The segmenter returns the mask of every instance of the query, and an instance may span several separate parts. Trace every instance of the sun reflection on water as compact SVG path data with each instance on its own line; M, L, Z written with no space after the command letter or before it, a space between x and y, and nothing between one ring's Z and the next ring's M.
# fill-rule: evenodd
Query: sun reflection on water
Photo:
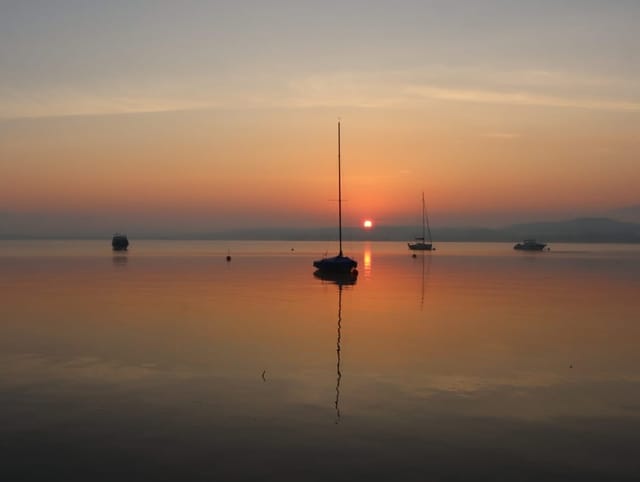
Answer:
M367 279L371 274L372 254L371 245L368 241L364 247L363 261L364 269L364 275Z

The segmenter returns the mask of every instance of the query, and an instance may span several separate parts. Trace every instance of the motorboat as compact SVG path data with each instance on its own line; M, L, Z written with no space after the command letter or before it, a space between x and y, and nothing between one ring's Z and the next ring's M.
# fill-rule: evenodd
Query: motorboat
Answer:
M544 243L540 243L533 239L527 239L522 242L517 243L514 247L515 250L536 251L542 251L547 245Z
M114 251L120 251L127 250L129 243L127 236L123 234L117 233L113 235L112 242L112 247Z

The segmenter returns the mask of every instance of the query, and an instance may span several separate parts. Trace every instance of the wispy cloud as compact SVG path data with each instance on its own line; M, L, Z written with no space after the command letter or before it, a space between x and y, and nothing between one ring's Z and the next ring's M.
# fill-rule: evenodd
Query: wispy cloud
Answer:
M105 115L193 110L220 108L300 108L323 107L400 108L421 108L429 101L601 110L623 112L640 112L640 91L622 80L611 78L595 78L581 75L535 70L504 71L471 69L454 69L436 66L428 69L375 72L334 72L282 77L270 76L253 76L250 81L240 83L227 79L181 79L170 84L165 80L146 80L96 88L86 86L54 88L32 92L16 88L0 87L0 119L67 116Z
M207 107L216 107L217 104L183 96L152 94L144 90L125 92L105 92L77 89L54 89L36 92L19 92L14 89L10 92L0 90L0 97L2 104L0 111L0 119L35 118L77 116L108 115L137 113L167 112L172 111L201 109Z
M610 78L596 78L535 70L498 72L494 71L440 69L433 71L401 71L381 73L340 73L308 76L291 82L291 97L287 100L294 105L303 107L344 105L360 107L401 107L420 106L421 101L431 100L523 106L537 106L635 112L640 110L640 101L616 98L616 86L622 81ZM567 94L567 90L580 93Z
M521 135L517 133L501 132L494 132L490 133L487 133L482 136L484 137L496 139L503 139L508 140L515 139L521 137Z
M407 93L418 98L424 98L462 102L514 105L515 106L534 106L557 107L635 112L640 110L640 102L608 99L570 97L537 94L528 92L508 92L485 90L454 89L428 85L413 85L406 88Z

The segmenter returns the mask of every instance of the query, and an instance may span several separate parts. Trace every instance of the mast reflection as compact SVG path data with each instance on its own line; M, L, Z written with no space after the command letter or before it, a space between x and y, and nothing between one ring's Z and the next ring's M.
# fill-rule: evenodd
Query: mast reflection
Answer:
M320 279L337 285L338 289L337 331L336 346L336 394L334 402L336 417L334 423L339 424L341 415L339 405L340 397L340 387L342 375L341 370L341 337L342 315L342 292L345 286L355 285L357 281L357 272L353 273L333 274L323 273L316 271L313 275Z
M421 258L421 292L420 307L420 311L423 311L424 306L425 294L425 290L426 280L429 276L431 265L432 260L431 256L427 254L423 251L420 256Z
M336 414L335 424L339 423L340 419L339 399L340 395L340 384L342 375L340 370L341 358L341 324L342 318L341 314L342 298L342 285L338 285L338 314L337 331L336 354L337 361L336 364L336 371L337 375L336 382L336 397L334 402Z

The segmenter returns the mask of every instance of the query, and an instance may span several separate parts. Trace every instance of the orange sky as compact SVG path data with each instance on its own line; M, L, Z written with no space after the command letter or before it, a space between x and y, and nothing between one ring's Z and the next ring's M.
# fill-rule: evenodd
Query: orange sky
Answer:
M213 111L31 120L5 124L2 137L2 155L13 162L3 167L0 198L6 211L105 213L123 211L209 218L222 227L253 226L280 221L282 226L303 223L309 226L330 223L335 219L336 179L336 110L308 109L296 110L265 110L228 113ZM481 215L493 212L522 213L526 216L597 212L635 202L640 181L635 156L638 147L633 125L617 130L597 120L592 112L581 112L580 124L560 126L529 118L529 109L507 108L512 135L505 133L505 125L490 125L491 107L484 107L486 116L454 104L445 110L437 105L434 113L394 110L350 109L343 117L343 144L345 220L354 225L367 216L382 224L412 224L419 213L419 195L424 189L431 217L442 224L455 214Z
M381 31L348 22L353 8L345 6L343 19L336 20L307 6L263 12L224 6L227 24L204 25L205 11L184 12L167 5L152 11L136 5L107 11L98 6L87 7L87 17L117 16L122 31L83 23L74 10L25 7L10 9L0 24L6 57L0 64L8 74L0 84L0 214L103 219L107 230L130 229L153 219L170 230L212 231L234 227L330 225L335 222L336 174L336 120L343 118L345 224L355 225L369 217L379 225L415 224L420 214L420 193L424 191L433 225L485 225L601 214L618 207L638 204L640 103L636 79L640 69L634 42L636 8L618 5L606 11L591 6L577 12L566 6L555 6L557 17L523 6L506 8L490 1L479 11L473 2L458 11L442 5L411 4L405 13L381 6L366 18ZM162 25L172 24L164 39L149 43ZM545 24L545 38L523 26ZM326 38L325 26L351 37ZM566 19L573 15L592 29L580 28ZM255 22L259 12L268 14L268 23ZM94 42L77 44L82 35Z

